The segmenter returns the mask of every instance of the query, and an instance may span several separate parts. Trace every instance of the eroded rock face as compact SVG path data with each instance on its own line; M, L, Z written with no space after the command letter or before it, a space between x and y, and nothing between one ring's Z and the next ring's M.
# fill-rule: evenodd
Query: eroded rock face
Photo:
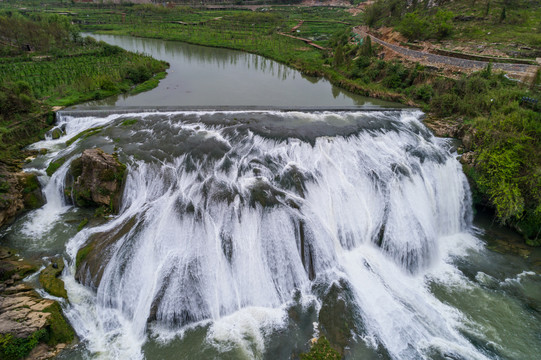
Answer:
M44 204L44 200L39 182L35 174L20 172L16 172L0 162L0 227L7 223L19 214L25 210L30 210L40 207Z
M114 213L117 213L120 207L121 201L122 186L124 181L126 167L121 163L112 155L106 153L100 149L88 149L83 152L81 157L73 161L70 167L70 171L66 180L66 189L69 194L76 205L83 207L105 207Z
M20 258L13 250L0 247L0 337L7 345L34 338L38 340L39 344L34 350L26 348L25 352L32 350L26 358L32 360L52 358L69 343L74 339L74 331L62 316L60 306L56 301L41 298L33 288L21 280L26 276L37 270L37 265ZM2 358L2 352L0 348L0 358Z
M94 234L90 237L85 246L79 249L76 258L76 272L75 276L76 280L86 286L96 290L100 283L106 266L113 254L111 250L120 239L131 231L136 225L136 218L131 218L120 226L109 231Z

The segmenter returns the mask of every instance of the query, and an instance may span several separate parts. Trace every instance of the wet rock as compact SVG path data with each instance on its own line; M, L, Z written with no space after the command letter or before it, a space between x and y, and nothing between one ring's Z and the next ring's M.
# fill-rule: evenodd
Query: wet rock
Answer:
M349 291L347 289L347 284L341 282L339 283L333 283L326 292L322 298L322 304L319 315L319 321L322 333L326 336L332 346L339 351L340 355L342 355L352 339L352 333L362 333L362 329L358 329L357 321L361 321L359 317L351 306L354 302Z
M461 128L461 122L457 120L451 119L447 119L425 118L425 125L433 132L435 136L440 137L451 137L458 138Z
M136 218L132 218L120 226L109 231L93 234L84 247L79 250L76 256L76 270L75 279L84 285L95 289L99 286L104 271L109 259L113 255L111 249L116 243L120 239L130 231L136 225Z
M71 197L76 205L83 207L103 207L116 214L120 208L122 187L125 178L126 166L118 161L114 156L106 153L100 149L88 149L83 152L82 156L72 162L66 181L66 188Z
M44 204L44 199L42 195L40 185L35 174L21 172L17 169L12 169L0 162L0 227L14 219L18 215L27 210L38 208Z
M63 132L60 128L56 128L51 131L51 135L52 139L57 139L61 137L64 133Z
M470 151L462 154L459 160L461 163L462 164L468 167L474 167L476 159L476 153L472 151Z
M43 287L45 291L52 295L57 297L61 297L67 299L67 293L65 289L63 280L59 278L64 268L64 263L63 258L59 257L52 260L52 263L47 266L44 270L42 270L39 276L39 282Z

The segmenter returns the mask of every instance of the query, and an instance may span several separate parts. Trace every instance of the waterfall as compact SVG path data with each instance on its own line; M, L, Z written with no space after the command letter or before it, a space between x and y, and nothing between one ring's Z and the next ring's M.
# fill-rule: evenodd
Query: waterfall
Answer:
M113 142L129 167L120 214L105 224L81 231L66 245L71 264L64 276L71 303L66 314L89 349L105 358L144 358L142 347L150 332L166 340L202 323L208 326L207 341L213 346L228 341L246 342L245 330L256 345L244 345L248 359L265 357L265 334L284 325L288 307L300 296L302 301L319 303L318 285L325 288L339 281L347 284L365 330L355 337L375 348L382 344L392 359L415 359L439 354L459 358L485 358L460 332L461 313L437 300L428 290L427 279L441 271L455 272L446 259L466 242L476 243L468 232L471 221L471 201L467 182L444 140L433 137L421 123L421 111L406 110L383 112L192 111L111 115L102 118L66 116L62 119L68 134L83 127L106 126L103 138ZM76 272L74 264L78 250L92 243L94 249ZM127 117L138 119L134 125L122 129L119 123ZM54 184L61 193L61 184Z

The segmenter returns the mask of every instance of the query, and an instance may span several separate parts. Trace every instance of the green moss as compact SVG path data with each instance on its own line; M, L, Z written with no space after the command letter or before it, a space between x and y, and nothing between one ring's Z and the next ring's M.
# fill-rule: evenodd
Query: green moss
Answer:
M25 209L36 209L40 207L44 204L43 199L39 197L32 193L25 195L23 200Z
M57 139L61 137L63 133L62 132L60 129L56 128L53 130L51 135L53 139Z
M136 119L127 119L125 120L120 124L123 126L129 126L133 125L139 121Z
M100 132L103 128L104 127L95 127L86 130L79 133L73 137L66 141L66 146L69 146L74 142L80 138L86 138L96 134Z
M4 360L14 360L21 359L27 356L34 347L38 344L41 339L45 338L47 334L45 329L42 329L35 332L27 338L18 338L14 337L11 333L0 334L0 358Z
M328 340L323 336L318 338L316 342L312 344L311 350L307 353L300 354L300 360L337 360L341 359L340 354L336 350L332 348Z
M72 162L70 165L70 170L71 174L75 180L82 174L82 161L80 157L76 159L72 161Z
M63 280L59 279L59 275L60 276L64 268L64 263L61 257L52 262L57 264L57 268L53 267L53 264L48 265L44 270L42 270L39 276L39 281L45 291L54 296L61 297L67 299L67 293L65 289Z
M77 228L77 230L78 232L82 230L88 223L88 219L86 218L84 218L79 224Z
M56 301L50 306L43 310L51 314L47 321L48 336L46 341L49 346L54 346L60 343L70 343L74 340L75 334L72 328L66 320L64 319L60 305Z
M61 165L63 165L66 160L66 159L63 157L51 162L48 167L47 166L46 172L48 176L52 176Z
M30 193L38 189L40 189L40 184L36 174L28 174L25 178L23 184L24 187L23 192L24 194Z
M93 250L95 244L91 243L90 244L82 248L77 252L76 259L76 268L78 268L81 264L87 257L89 253Z

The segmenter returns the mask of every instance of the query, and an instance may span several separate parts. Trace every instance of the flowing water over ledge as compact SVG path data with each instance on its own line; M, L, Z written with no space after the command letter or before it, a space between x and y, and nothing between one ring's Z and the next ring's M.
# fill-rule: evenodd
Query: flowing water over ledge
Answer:
M480 230L471 225L472 210L468 185L447 141L433 137L421 122L422 113L416 110L376 111L341 111L197 110L120 113L65 113L58 121L67 130L64 137L35 144L35 148L47 148L51 151L28 165L42 173L48 162L63 155L67 160L50 179L43 175L47 205L23 217L7 230L3 237L32 254L46 255L62 253L69 265L63 275L71 302L64 304L67 315L82 341L76 348L62 354L59 358L148 359L284 359L307 350L309 338L321 332L343 347L347 359L535 359L541 351L541 278L520 258L488 251L480 239ZM76 231L77 223L90 213L70 206L63 195L63 181L71 160L87 148L100 147L109 152L116 151L129 168L121 212L107 222ZM89 270L75 278L75 254L90 241L100 241L99 272ZM65 147L65 141L80 131L102 125L101 132Z

